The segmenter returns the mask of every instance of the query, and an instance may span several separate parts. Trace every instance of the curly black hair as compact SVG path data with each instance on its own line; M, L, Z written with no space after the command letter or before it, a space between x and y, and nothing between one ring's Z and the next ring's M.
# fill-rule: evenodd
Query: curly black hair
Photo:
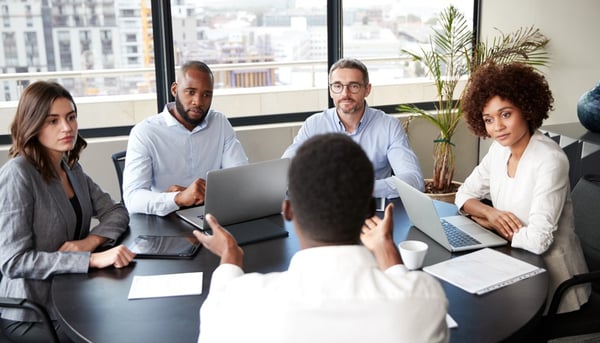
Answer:
M473 73L464 96L461 101L461 108L466 122L470 130L479 137L489 138L482 115L483 109L489 100L495 96L499 97L510 102L521 111L524 119L528 124L531 135L541 126L544 119L548 118L548 112L553 109L554 100L545 77L530 66L522 63L514 62L506 64L498 64L490 63L479 67Z
M305 142L298 150L290 165L288 173L288 186L289 200L296 220L300 226L304 235L320 242L334 244L357 244L360 240L360 234L365 218L373 214L373 206L372 195L374 184L374 172L372 164L361 147L345 134L331 133L314 136Z

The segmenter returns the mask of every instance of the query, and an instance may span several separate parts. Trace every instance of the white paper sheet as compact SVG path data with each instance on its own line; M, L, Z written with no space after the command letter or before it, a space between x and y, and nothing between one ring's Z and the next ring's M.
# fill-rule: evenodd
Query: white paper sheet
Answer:
M450 327L450 329L458 327L458 323L448 314L446 314L446 322L449 329Z
M202 290L203 272L193 272L191 273L182 273L158 275L140 276L134 276L128 297L128 299L134 299L162 297L189 295L197 295L202 294Z
M480 250L444 261L430 266L424 267L423 270L464 290L470 293L481 295L494 290L533 276L546 271L544 269L520 260L495 250L489 248L485 248Z

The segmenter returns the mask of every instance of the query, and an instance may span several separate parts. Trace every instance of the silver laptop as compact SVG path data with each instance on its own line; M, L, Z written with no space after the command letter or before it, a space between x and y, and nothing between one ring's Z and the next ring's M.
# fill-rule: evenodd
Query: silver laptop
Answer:
M413 225L451 252L471 250L487 247L501 246L507 244L506 240L481 226L469 218L459 215L440 217L431 198L395 176L393 179L409 219Z
M206 189L204 206L193 207L176 211L176 215L191 224L202 230L211 230L208 224L204 219L204 214L209 213L215 216L221 225L227 228L234 236L239 244L243 244L278 237L287 236L287 232L283 227L270 220L264 218L281 212L281 206L287 191L287 171L290 163L290 159L275 159L241 166L211 171L207 173L206 182ZM250 221L249 225L241 225Z

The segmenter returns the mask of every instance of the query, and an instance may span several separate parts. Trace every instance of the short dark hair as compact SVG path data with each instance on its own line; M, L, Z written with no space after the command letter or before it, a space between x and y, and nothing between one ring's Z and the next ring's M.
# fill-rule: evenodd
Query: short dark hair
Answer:
M11 132L12 144L8 154L12 157L22 155L39 170L42 176L45 181L50 181L53 177L57 177L57 172L53 168L49 154L47 150L38 140L38 135L45 123L47 117L50 113L52 105L56 99L64 98L70 101L73 105L76 114L77 108L73 98L69 91L59 84L51 81L38 81L29 85L23 92L20 97L15 116L11 125ZM66 154L67 163L72 167L78 160L81 152L87 145L86 141L78 134L76 140L74 148Z
M502 65L491 63L478 67L472 75L466 92L461 102L461 106L466 123L472 132L479 137L489 137L486 130L482 115L483 109L487 102L495 96L509 101L521 111L524 119L528 124L530 133L534 133L542 124L544 119L548 118L548 112L553 109L552 105L554 100L546 79L531 66L517 62Z
M178 76L178 79L184 75L189 69L196 70L209 74L214 83L214 76L212 71L209 66L205 63L201 61L195 60L190 60L181 65Z
M361 229L365 219L372 214L372 196L374 181L374 172L372 164L360 146L347 136L339 133L332 133L314 136L305 142L298 150L291 163L288 174L289 182L289 199L294 215L304 234L314 240L325 243L342 244L354 244L359 242Z
M364 63L357 59L351 58L342 58L333 64L330 68L329 73L329 78L333 72L337 69L345 68L350 69L355 69L361 71L363 78L364 85L369 84L369 75L368 70Z

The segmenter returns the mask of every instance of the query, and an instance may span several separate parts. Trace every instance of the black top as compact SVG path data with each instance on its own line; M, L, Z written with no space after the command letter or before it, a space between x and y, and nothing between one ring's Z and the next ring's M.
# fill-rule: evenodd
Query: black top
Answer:
M76 215L76 229L75 234L73 239L75 240L79 240L80 239L81 231L82 217L82 213L81 206L77 197L75 193L69 200L70 200L71 204Z

